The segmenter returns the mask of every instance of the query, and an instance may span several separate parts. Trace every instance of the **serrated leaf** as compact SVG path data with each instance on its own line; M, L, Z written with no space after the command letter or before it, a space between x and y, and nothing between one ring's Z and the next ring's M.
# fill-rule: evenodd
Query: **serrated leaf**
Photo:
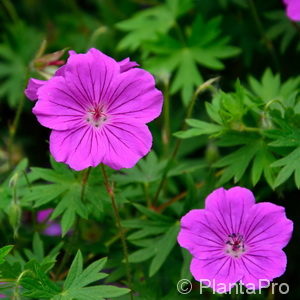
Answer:
M300 173L299 171L300 167L300 147L299 147L294 150L288 155L287 156L276 161L270 166L275 167L282 167L277 176L274 184L275 186L276 187L280 185L286 181L294 172L295 174L295 181L296 185L300 190L300 177L299 179Z
M100 272L106 263L106 258L99 259L91 264L85 269L83 271L83 262L82 255L80 251L78 251L75 258L72 263L70 270L64 283L63 290L60 294L60 298L56 299L72 300L97 299L101 299L120 296L129 293L129 289L112 286L96 285L98 286L86 286L92 283L104 278L108 275Z
M223 130L223 127L219 125L212 123L210 123L194 119L187 119L186 121L188 125L189 125L194 128L185 131L181 131L174 134L174 136L178 137L179 138L188 138L203 135L211 135L219 133Z
M223 184L233 178L235 183L236 183L241 179L250 163L253 158L259 149L260 145L259 143L254 143L242 147L228 155L222 158L214 164L214 167L225 167L222 175L219 181L219 184Z

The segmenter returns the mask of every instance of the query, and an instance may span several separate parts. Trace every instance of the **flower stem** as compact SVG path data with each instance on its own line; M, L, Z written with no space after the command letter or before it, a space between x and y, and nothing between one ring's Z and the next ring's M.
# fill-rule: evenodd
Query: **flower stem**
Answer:
M182 142L182 139L177 139L174 149L168 162L164 170L163 175L158 188L154 197L153 204L154 205L157 203L160 193L164 187L165 184L167 180L168 173L176 157ZM197 97L197 93L194 93L194 94L191 100L186 113L186 118L185 116L184 120L191 117ZM182 130L185 130L187 127L187 123L186 125L185 121L182 127Z
M169 88L169 84L165 82L164 98L163 117L164 125L163 123L162 136L162 141L164 150L164 154L167 158L169 152L170 134L170 105Z
M103 175L104 181L105 186L108 194L111 200L112 206L114 213L117 228L120 234L123 250L124 257L125 261L128 284L128 285L131 291L130 296L131 299L133 299L132 286L132 281L130 267L128 257L128 250L126 241L124 228L123 228L121 224L121 220L120 216L116 202L113 187L109 182L108 176L104 165L100 163L101 170Z
M56 278L57 280L62 279L64 275L66 275L63 271L71 256L73 248L77 247L73 247L78 243L78 241L80 234L79 222L78 217L75 222L73 234L70 236L69 241L69 247L67 247L68 251L65 251L59 266L56 273ZM89 167L89 168L83 171L83 173L81 183L81 189L80 200L84 205L85 199L86 186L91 172L91 167Z
M187 119L191 118L194 108L198 95L210 88L212 87L213 83L219 80L219 77L215 77L210 79L203 83L199 86L198 87L194 93L189 103L188 107L186 111L186 115L183 121L182 129L180 130L186 130L188 125L187 126L186 119ZM168 174L177 155L182 142L182 139L177 139L174 149L163 172L163 175L158 188L154 197L153 203L154 207L157 203L160 193L164 187L166 183Z

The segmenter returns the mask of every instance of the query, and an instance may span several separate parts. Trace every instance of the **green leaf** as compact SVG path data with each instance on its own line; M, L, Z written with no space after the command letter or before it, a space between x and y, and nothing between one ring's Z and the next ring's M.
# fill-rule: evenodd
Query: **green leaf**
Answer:
M219 125L213 124L215 123L210 123L194 119L187 119L186 121L188 125L189 125L194 128L183 131L179 131L173 135L179 138L188 138L196 136L205 135L211 135L219 133L223 130L223 127Z
M263 174L269 185L272 187L274 186L275 174L275 170L269 166L275 161L275 159L274 155L270 152L265 144L262 144L260 149L257 152L253 160L253 163L251 171L251 178L253 186L255 186L259 181L262 175Z
M274 22L274 25L269 27L266 33L268 37L272 40L275 40L280 39L280 49L281 53L285 53L288 48L288 47L292 42L298 34L297 28L296 28L286 15L285 11L281 9L277 11L273 11L266 13L266 17L270 20Z
M156 274L163 264L172 250L176 243L176 239L179 231L179 225L175 223L166 233L156 244L156 253L150 265L149 274L150 278L151 277Z
M171 93L181 92L183 102L186 106L191 99L195 88L204 81L198 67L200 65L212 69L219 70L225 68L221 60L227 58L237 55L239 53L239 49L228 45L229 39L221 37L221 17L206 21L199 15L194 21L186 42L181 39L179 42L172 37L161 34L156 40L152 40L145 44L145 49L156 55L154 58L151 57L146 60L146 67L155 74L162 77L175 71L175 75L170 88Z
M82 256L81 251L78 251L72 263L66 279L64 283L64 288L66 289L70 288L70 287L74 281L82 272L83 260Z
M233 178L235 183L236 183L241 179L250 163L253 158L259 149L259 143L255 143L242 147L228 155L222 158L214 164L214 167L226 167L223 169L223 173L219 181L219 184L223 184Z
M152 243L152 246L147 248L140 249L134 252L129 255L128 259L130 263L139 263L145 261L149 259L155 255L155 247Z
M123 174L116 174L111 177L118 182L123 184L135 182L138 182L146 184L157 181L161 178L162 171L165 167L167 161L159 161L156 154L152 150L147 156L139 161L136 166L130 169L125 169Z
M35 253L35 257L36 255L38 261L42 261L42 260L44 257L44 249L42 241L40 238L39 234L37 232L34 234L33 241L33 252Z
M192 97L194 88L200 85L204 81L197 68L196 60L195 61L191 51L187 48L183 48L178 54L177 53L179 62L178 69L175 77L171 86L171 93L175 93L181 90L181 93L184 104L187 106Z
M168 7L172 13L175 18L184 14L190 10L193 6L194 4L194 0L166 0L166 3Z
M292 78L283 83L281 81L280 74L273 74L270 69L266 69L264 72L260 81L257 80L253 77L249 77L249 81L250 87L252 91L255 95L261 99L262 103L267 103L270 101L274 101L271 107L277 109L282 110L282 106L277 102L273 100L276 100L284 104L289 98L293 94L298 91L300 83L300 77Z
M5 259L5 258L13 248L15 246L10 245L6 245L8 246L5 246L1 248L0 249L0 264L4 263Z
M278 175L275 181L275 188L283 183L294 173L295 177L295 182L298 189L300 189L300 147L299 147L294 150L288 155L287 156L276 161L270 166L273 167L282 167L278 174Z
M103 268L106 263L106 258L99 259L91 264L85 269L83 271L83 262L82 255L80 251L78 251L75 258L72 263L71 267L68 274L63 286L63 290L60 294L60 298L56 299L80 300L91 299L101 299L120 296L129 293L130 290L125 288L120 288L112 286L87 286L92 283L104 278L108 275L100 272Z
M159 33L165 33L171 28L174 23L174 18L172 14L170 14L169 8L165 5L161 5L156 7L150 8L137 13L131 18L124 21L118 23L116 27L122 31L129 32L120 42L118 46L120 50L128 49L132 51L136 50L144 41L148 41L155 40Z
M15 108L18 104L22 97L25 97L23 91L25 87L27 78L26 77L30 62L33 58L37 50L41 40L41 36L34 28L27 26L24 22L19 20L18 22L8 23L2 26L6 35L1 35L0 54L0 78L1 82L0 91L0 95L1 101L6 100L11 108ZM31 41L31 43L27 43L27 41Z
M26 264L23 272L23 276L19 276L21 277L20 283L23 287L25 289L24 296L31 297L36 299L45 298L51 298L59 293L60 289L56 284L49 280L44 271L41 267L37 261L33 260Z

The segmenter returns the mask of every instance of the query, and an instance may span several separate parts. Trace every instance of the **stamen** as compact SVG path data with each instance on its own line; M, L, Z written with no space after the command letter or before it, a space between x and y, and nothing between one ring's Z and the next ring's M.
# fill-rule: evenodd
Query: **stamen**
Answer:
M97 107L90 108L87 112L87 114L85 120L90 124L96 128L97 128L101 127L102 124L107 121L108 118L105 112L104 113L104 108L101 106L95 106Z
M245 251L244 239L242 235L240 234L233 233L229 235L228 234L228 239L225 243L225 252L236 258L240 257Z

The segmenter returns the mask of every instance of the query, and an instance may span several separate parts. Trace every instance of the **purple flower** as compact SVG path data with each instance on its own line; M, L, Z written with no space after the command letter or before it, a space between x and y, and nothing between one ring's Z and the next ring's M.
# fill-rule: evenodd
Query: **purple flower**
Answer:
M296 22L300 21L300 1L298 0L283 0L286 6L286 11L287 15L292 21L296 21Z
M40 223L45 223L46 226L44 230L43 229L43 234L50 236L57 236L61 235L62 229L61 231L61 226L57 222L48 220L48 219L50 215L53 211L53 209L49 208L51 209L47 209L39 211L38 210L37 217L37 222Z
M181 230L178 236L179 245L189 250L193 257L190 270L195 279L211 287L217 292L227 292L239 281L249 289L256 289L267 284L266 280L271 280L281 275L285 272L287 260L286 256L282 249L290 240L294 224L286 217L284 208L271 203L265 202L255 204L255 198L250 190L240 187L235 187L228 190L220 188L211 193L206 199L205 209L197 209L189 211L181 220Z
M50 80L42 82L31 79L24 93L32 100L39 99L32 111L43 126L53 129L50 136L50 152L57 161L66 163L75 170L80 170L103 163L115 169L130 168L134 166L138 160L149 152L152 145L152 136L146 124L160 115L163 101L162 93L155 88L155 82L152 75L143 69L135 68L137 64L126 59L118 62L95 49L91 49L85 54L77 54L72 51L66 65L62 66Z

